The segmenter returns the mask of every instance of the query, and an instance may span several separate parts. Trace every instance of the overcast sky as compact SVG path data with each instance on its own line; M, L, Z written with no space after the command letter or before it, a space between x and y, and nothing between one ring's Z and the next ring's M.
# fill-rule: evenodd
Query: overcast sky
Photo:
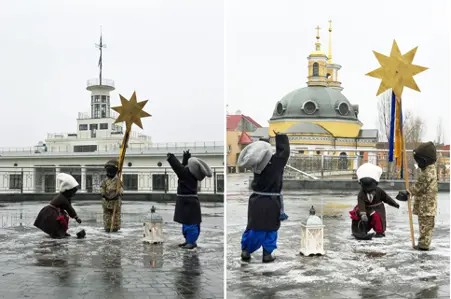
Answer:
M268 121L278 100L291 91L306 86L307 76L307 57L314 48L316 29L318 25L322 28L320 32L323 51L328 52L328 21L330 17L333 21L332 54L334 62L343 65L338 75L344 89L343 93L353 105L358 103L360 111L359 117L366 129L377 128L377 91L381 80L364 75L380 66L372 51L373 50L388 56L395 38L403 54L415 47L419 47L413 63L430 69L414 77L422 93L405 88L403 94L403 108L412 110L426 121L426 139L435 139L438 120L441 116L446 132L446 141L449 142L449 105L450 75L449 4L444 0L437 1L387 0L374 2L325 0L317 3L310 1L273 1L251 0L246 1L227 0L226 7L226 83L228 110L232 115L238 109L257 120L262 126L268 126Z
M115 80L117 90L112 93L112 106L120 104L118 93L129 98L135 89L139 100L151 100L144 109L154 116L143 120L144 132L153 137L153 142L178 141L222 141L224 134L224 69L223 65L224 49L224 9L222 1L111 1L64 1L29 0L4 2L0 11L0 40L2 45L0 51L0 98L3 104L0 124L3 129L0 147L31 146L44 139L47 133L75 132L78 112L90 112L90 93L86 89L86 80L97 77L99 53L94 44L99 42L100 26L103 25L103 40L108 46L104 53L104 77Z

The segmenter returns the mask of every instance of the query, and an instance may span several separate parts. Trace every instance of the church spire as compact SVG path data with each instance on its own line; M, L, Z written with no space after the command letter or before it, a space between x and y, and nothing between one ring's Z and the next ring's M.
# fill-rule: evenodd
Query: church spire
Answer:
M332 62L332 21L333 20L329 19L329 30L328 28L329 34L329 40L328 57L328 63L331 64Z
M319 51L317 52L321 51L320 35L319 30L321 29L318 25L315 29L317 30L316 38L317 40L315 44L316 46L316 51Z

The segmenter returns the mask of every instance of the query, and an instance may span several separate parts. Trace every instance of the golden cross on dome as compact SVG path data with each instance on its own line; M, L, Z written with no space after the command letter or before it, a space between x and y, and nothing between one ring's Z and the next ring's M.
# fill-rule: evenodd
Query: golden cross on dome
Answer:
M317 30L317 34L316 38L319 39L320 37L320 36L319 33L320 35L319 31L321 28L320 29L319 24L315 29Z
M417 47L402 55L396 42L394 39L391 51L390 56L386 56L377 52L373 51L381 66L377 69L365 75L367 75L382 80L377 92L377 96L391 88L397 97L401 97L404 87L407 87L416 91L420 91L413 77L414 76L428 69L428 68L422 66L414 65L412 63L418 47Z
M130 126L134 123L143 130L141 118L152 116L143 110L144 107L149 100L137 102L136 98L136 94L134 91L129 101L120 94L121 106L112 107L111 109L119 113L119 117L116 119L115 123L117 123L125 121L127 127L132 127Z

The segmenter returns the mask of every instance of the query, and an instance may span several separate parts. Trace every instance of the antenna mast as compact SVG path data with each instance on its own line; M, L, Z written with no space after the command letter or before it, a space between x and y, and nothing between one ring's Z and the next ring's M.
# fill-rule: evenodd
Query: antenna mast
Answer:
M102 59L102 49L107 47L107 45L102 43L102 28L101 26L100 42L99 44L95 44L95 45L100 51L100 56L98 64L99 68L99 85L102 85L102 68L103 64Z

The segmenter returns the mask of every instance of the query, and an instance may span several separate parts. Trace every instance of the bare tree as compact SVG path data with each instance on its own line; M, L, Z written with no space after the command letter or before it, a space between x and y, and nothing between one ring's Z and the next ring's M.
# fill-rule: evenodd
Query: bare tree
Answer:
M422 118L414 115L411 111L407 110L405 114L403 126L404 135L405 143L410 144L414 147L421 143L425 130L425 124Z
M437 124L436 131L436 139L435 143L440 144L442 144L444 141L444 134L442 118L440 117Z

